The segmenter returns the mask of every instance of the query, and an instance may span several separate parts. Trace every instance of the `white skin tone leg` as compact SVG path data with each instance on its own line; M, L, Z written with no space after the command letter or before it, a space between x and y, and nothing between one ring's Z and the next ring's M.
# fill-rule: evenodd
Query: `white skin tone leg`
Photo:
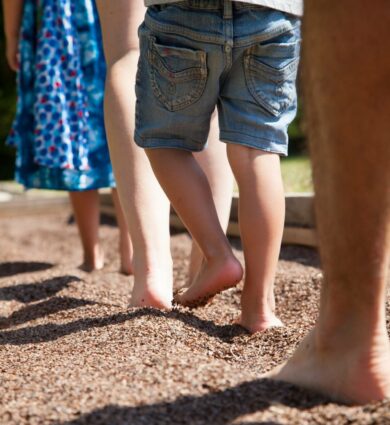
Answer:
M116 215L117 222L119 229L119 242L120 264L120 273L127 275L132 275L133 273L132 259L133 255L133 248L128 229L126 221L120 202L118 193L116 189L112 189L112 196L114 204Z
M229 143L228 148L229 160L239 187L239 221L245 261L245 278L241 301L242 313L237 322L252 333L264 330L273 326L282 326L282 322L276 317L274 311L275 305L273 289L284 224L284 215L285 207L283 183L281 178L280 161L278 155Z
M107 77L105 99L105 118L111 158L115 173L118 191L133 242L134 250L133 258L134 286L132 297L132 306L150 306L158 308L170 308L172 297L172 261L170 253L169 216L169 203L153 174L148 160L143 150L137 147L132 138L134 131L135 95L134 88L138 57L138 45L137 30L145 11L144 6L125 0L105 1L101 0L97 2L103 33L104 45L107 64Z
M324 275L319 316L316 326L300 345L290 360L266 376L320 391L337 400L361 404L390 397L390 345L386 327L385 306L390 246L390 155L389 132L390 94L387 81L390 74L388 26L390 19L390 10L386 0L379 0L368 7L364 1L347 0L342 3L334 0L319 0L305 4L304 57L306 61L307 107L317 206L316 210Z
M211 119L210 129L207 147L203 152L193 154L207 177L211 190L218 217L223 230L226 232L229 220L233 188L233 175L228 162L226 151L226 145L219 141L219 133L218 118L216 110ZM202 265L203 255L199 247L194 242L192 245L188 284L190 285L199 271Z
M205 174L191 152L175 149L147 149L146 151L156 176L183 222L189 230L203 254L204 261L192 284L184 293L177 296L177 301L189 306L199 305L207 301L210 297L223 290L233 286L241 280L242 270L240 263L234 256L228 241L220 224L213 200L211 190Z
M134 119L135 97L131 90L125 91L122 87L134 87L138 52L138 41L136 31L142 20L145 10L142 6L122 0L114 2L97 1L102 25L108 70L108 76L106 90L106 124L110 147L110 152L116 175L118 189L134 245L133 267L135 276L135 283L132 301L133 306L147 306L169 308L172 295L172 261L170 256L169 235L169 204L152 171L144 151L136 146L129 136L134 133ZM218 126L216 116L211 124L209 148L197 156L211 182L214 198L217 204L218 213L222 223L226 228L230 211L232 187L232 177L223 145L218 142ZM190 273L191 277L197 273L202 262L203 256L200 250L194 247L191 254Z
M228 146L228 156L240 190L240 226L244 248L246 274L242 299L242 313L238 322L252 333L264 330L272 326L283 325L274 313L273 285L283 229L284 215L284 196L280 170L279 156L233 144ZM177 300L186 305L197 305L209 296L235 284L241 272L235 263L228 244L218 223L215 208L211 201L211 191L203 173L190 153L178 150L151 149L147 151L155 172L176 210L188 227L203 253L206 260L187 291L177 296Z
M104 253L99 241L100 208L99 195L98 190L88 190L90 191L69 192L70 198L79 232L83 250L84 259L80 268L89 272L102 269L104 265ZM132 246L129 234L119 202L118 196L114 188L112 192L114 202L119 230L119 239L120 271L125 274L132 274Z
M99 203L99 195L97 190L88 190L90 191L73 192L69 192L69 194L83 249L83 253L84 257L82 265L79 267L83 270L90 272L96 270L102 269L104 265L104 254L99 242L99 224L100 220Z

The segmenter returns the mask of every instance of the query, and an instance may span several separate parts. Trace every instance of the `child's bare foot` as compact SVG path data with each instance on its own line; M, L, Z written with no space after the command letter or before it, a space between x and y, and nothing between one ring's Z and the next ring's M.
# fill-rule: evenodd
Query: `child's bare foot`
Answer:
M131 266L124 266L122 263L121 266L119 270L119 273L126 276L131 276L133 275L133 271Z
M243 271L240 262L232 255L228 257L218 258L214 260L205 261L191 286L184 292L178 293L175 297L175 301L185 306L192 307L203 305L207 303L216 294L234 286L242 279Z
M151 307L159 309L168 310L172 309L172 294L164 293L158 290L153 290L156 288L145 288L141 291L133 291L132 298L131 297L130 307Z
M343 333L320 349L315 328L300 344L290 360L266 374L262 377L288 382L320 392L337 401L356 404L365 404L377 400L381 400L390 396L390 349L387 334L378 338L373 336L371 341L359 345L354 336Z
M247 275L244 284L244 286L241 297L241 314L235 323L240 325L251 333L261 332L272 327L280 327L284 326L283 322L275 315L275 301L273 289L273 285L261 285L256 279L251 281L250 276ZM264 293L265 287L268 293Z
M153 285L150 281L148 285L144 285L141 289L134 287L130 304L130 307L152 307L154 308L168 310L172 308L172 290L168 290L161 287L161 281L157 280Z
M190 262L188 272L188 279L184 285L183 284L182 288L186 288L190 287L195 280L203 266L204 266L205 260L203 254L199 248L193 240L192 245L192 247L190 257Z
M95 252L91 255L84 254L84 261L79 267L79 269L84 271L87 272L91 272L103 269L104 265L104 254L101 248L96 248Z
M167 259L163 266L159 266L147 267L142 264L135 270L134 277L134 284L130 306L133 307L151 307L161 309L171 309L172 307L173 292L172 271L172 261Z
M273 313L271 313L266 316L264 315L256 315L252 317L242 314L236 319L234 323L239 325L245 328L249 333L253 334L257 332L261 332L272 327L283 327L284 325L282 321Z

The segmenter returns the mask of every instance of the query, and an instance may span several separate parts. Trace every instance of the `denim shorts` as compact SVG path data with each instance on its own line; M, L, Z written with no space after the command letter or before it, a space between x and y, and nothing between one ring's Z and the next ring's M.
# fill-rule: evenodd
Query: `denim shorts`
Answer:
M211 115L217 106L221 140L287 156L288 135L286 129L295 116L297 105L295 84L299 60L300 40L300 18L283 12L261 6L227 0L188 0L148 8L143 24L139 27L140 53L136 83L136 118L135 141L142 148L174 148L200 152L207 143Z

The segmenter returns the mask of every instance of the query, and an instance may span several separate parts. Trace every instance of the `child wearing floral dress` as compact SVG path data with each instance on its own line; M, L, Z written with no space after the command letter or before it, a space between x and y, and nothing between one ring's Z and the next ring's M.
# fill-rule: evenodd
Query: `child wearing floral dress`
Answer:
M132 274L132 246L123 214L118 199L106 138L103 118L103 107L105 67L100 28L96 7L93 0L38 0L3 0L7 47L7 57L10 67L17 72L18 98L16 114L8 140L9 144L17 149L16 166L16 180L27 188L65 190L69 192L84 251L83 269L90 271L102 268L104 264L104 255L98 239L99 217L99 201L98 188L112 187L120 233L121 272Z

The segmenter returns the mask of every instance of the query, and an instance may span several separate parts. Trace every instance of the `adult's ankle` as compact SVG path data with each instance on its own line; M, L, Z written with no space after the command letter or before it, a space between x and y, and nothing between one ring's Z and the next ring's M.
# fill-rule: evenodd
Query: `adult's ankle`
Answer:
M371 312L368 314L363 314L359 312L344 310L343 316L327 315L321 313L317 323L314 342L317 351L324 352L339 350L344 351L358 347L373 347L377 345L383 346L389 343L389 339L386 327L385 313Z

